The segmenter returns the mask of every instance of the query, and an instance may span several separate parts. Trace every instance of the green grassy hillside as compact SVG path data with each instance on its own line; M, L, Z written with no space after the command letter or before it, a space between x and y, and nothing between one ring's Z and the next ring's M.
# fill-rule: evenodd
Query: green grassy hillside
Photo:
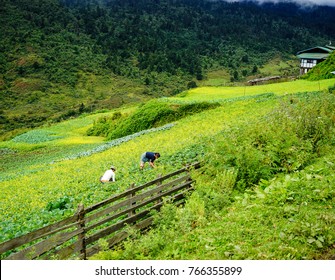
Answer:
M146 235L141 237L136 234L120 248L103 252L93 258L102 259L312 259L331 258L335 253L335 216L334 201L335 187L334 127L335 97L327 91L328 81L321 81L321 91L315 91L319 86L319 82L309 82L307 87L298 86L302 81L279 84L269 92L267 86L248 87L245 95L240 93L241 88L227 94L227 88L216 88L216 92L207 96L207 101L219 102L221 106L185 117L173 123L109 141L101 137L86 136L86 132L98 118L111 116L118 112L129 114L138 108L132 107L91 115L30 131L0 144L1 181L0 190L0 214L1 242L13 238L75 213L78 204L91 205L127 188L133 183L140 184L179 168L187 163L199 160L203 161L203 168L192 175L196 180L196 190L189 198L184 208L176 208L168 204L155 217L155 227ZM191 103L202 101L207 88L200 88L169 100L164 97L156 102ZM159 151L161 155L154 169L139 170L139 157L145 151ZM117 182L102 185L98 179L112 163L117 169ZM283 92L282 87L288 88L289 92Z
M335 75L330 72L335 72L335 51L328 56L326 60L318 64L314 67L306 74L301 78L313 81L317 80L330 79L334 77Z

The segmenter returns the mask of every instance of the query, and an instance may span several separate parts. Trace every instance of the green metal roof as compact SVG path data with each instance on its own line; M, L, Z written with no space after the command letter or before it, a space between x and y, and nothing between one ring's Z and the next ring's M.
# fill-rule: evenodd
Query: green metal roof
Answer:
M330 53L334 50L333 49L326 46L327 47L323 47L317 46L312 48L311 48L297 52L297 55L301 55L303 53L320 53L324 54L326 53Z
M335 50L335 46L327 45L326 47L332 50Z
M325 47L317 47L320 49L330 53L331 52L334 50L332 49L327 46Z
M299 57L301 59L315 59L319 60L321 59L325 59L330 55L327 53L328 54L324 53L300 53L302 54L298 54L297 57Z

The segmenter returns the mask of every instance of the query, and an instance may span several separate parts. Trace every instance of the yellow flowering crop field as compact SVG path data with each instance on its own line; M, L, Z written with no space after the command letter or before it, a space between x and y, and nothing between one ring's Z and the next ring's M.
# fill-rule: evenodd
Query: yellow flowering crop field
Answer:
M279 100L265 96L262 98L247 98L225 103L222 106L187 117L167 126L146 131L141 134L107 142L101 137L90 137L85 135L86 130L91 126L95 120L103 115L112 115L114 111L107 113L95 114L40 128L18 136L10 141L0 143L1 176L0 181L0 242L10 239L51 223L74 213L78 204L82 203L87 206L91 205L127 188L133 183L137 185L153 179L160 174L165 174L179 168L186 163L185 155L188 151L192 152L192 146L214 136L230 126L238 127L239 123L245 123L252 122L267 113ZM302 85L305 81L296 82L263 86L240 88L200 88L194 89L179 97L171 98L171 101L193 102L203 99L216 101L225 98L230 98L248 96L272 92L278 94L289 93L296 91L302 91ZM160 152L162 156L156 161L157 168L151 169L147 166L143 171L139 171L139 163L140 155L146 151ZM99 178L110 165L114 165L116 169L116 183L100 184ZM323 89L334 82L334 80L321 81ZM318 81L307 85L310 89L312 86L319 87ZM124 110L133 110L129 108Z
M314 91L325 90L329 87L334 85L335 79L329 79L327 80L322 80L318 82L303 80L297 80L289 82L273 83L264 85L228 87L202 87L196 88L180 94L175 98L169 98L171 101L176 100L194 101L217 100L221 100L231 98L235 98L247 96L250 96L268 93L273 93L277 95L282 95L295 93L300 92L310 92Z

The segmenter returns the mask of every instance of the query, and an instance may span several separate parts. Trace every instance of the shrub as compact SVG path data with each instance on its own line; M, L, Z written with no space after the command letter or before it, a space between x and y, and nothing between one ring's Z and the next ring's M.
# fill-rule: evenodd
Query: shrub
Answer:
M196 82L195 81L191 81L187 84L187 88L190 89L198 87L197 86Z
M90 129L88 129L87 134L89 136L102 136L106 137L108 133L109 130L113 129L116 125L117 121L118 121L124 116L119 112L115 112L111 117L108 116L104 116L98 119Z
M187 104L180 105L178 104L173 104L156 100L152 100L147 103L142 105L132 114L128 116L122 117L119 115L115 115L111 118L104 117L96 122L93 127L88 130L87 135L94 135L107 136L108 140L112 140L133 134L140 131L150 129L172 122L184 117L209 109L219 106L219 103L212 103L206 102Z
M63 196L65 197L62 197L53 202L49 202L46 206L46 210L50 211L57 210L64 210L69 209L73 207L72 202L73 199L67 196Z
M161 103L156 101L151 101L146 104L138 108L138 110L133 114L122 120L114 127L110 129L108 133L108 139L110 140L126 136L135 133L139 131L148 129L159 125L164 124L164 119L166 124L174 119L170 117L173 116L174 111L165 103Z
M329 86L328 89L329 92L331 93L335 93L335 83L333 86Z

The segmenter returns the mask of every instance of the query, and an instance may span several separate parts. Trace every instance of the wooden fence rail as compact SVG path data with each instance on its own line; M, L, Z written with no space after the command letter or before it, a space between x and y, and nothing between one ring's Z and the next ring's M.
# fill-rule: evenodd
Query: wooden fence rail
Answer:
M129 189L87 208L79 204L76 214L53 224L44 227L22 236L13 239L0 244L0 253L3 259L21 260L30 259L85 259L93 255L101 250L98 240L104 238L107 242L109 249L129 236L127 229L130 226L138 231L149 227L153 221L152 214L153 209L157 211L163 206L163 197L178 205L184 203L185 195L193 189L192 183L194 182L191 178L189 173L190 169L196 169L200 167L200 163L195 163L190 165L169 174L163 176L159 176L154 180L137 187L132 184Z

